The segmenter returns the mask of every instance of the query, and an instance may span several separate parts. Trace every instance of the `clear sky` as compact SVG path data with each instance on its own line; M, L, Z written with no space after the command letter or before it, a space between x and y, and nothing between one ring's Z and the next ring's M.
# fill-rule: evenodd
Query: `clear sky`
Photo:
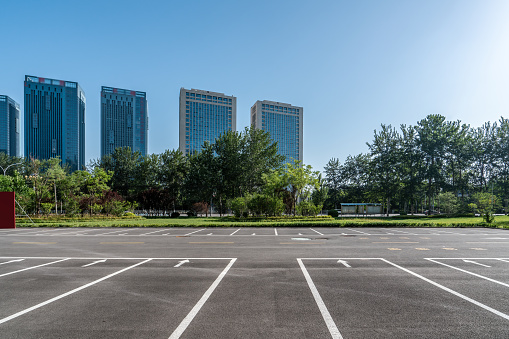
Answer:
M110 1L32 1L3 0L1 5L0 36L0 94L8 95L20 103L23 113L23 88L24 74L79 82L86 95L86 160L100 157L100 87L104 85L147 92L149 107L149 153L158 153L178 147L178 100L180 87L217 91L237 97L237 131L249 125L249 110L256 100L269 100L289 103L304 108L304 162L319 171L333 156L343 161L347 156L367 152L366 142L372 141L373 131L382 124L414 124L429 114L442 114L450 120L458 119L474 127L509 116L509 0L408 0L256 1Z

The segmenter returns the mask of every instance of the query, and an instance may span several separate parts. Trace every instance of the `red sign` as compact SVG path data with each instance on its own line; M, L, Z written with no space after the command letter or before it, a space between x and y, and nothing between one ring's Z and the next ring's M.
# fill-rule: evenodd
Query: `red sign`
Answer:
M0 192L0 228L15 228L15 192Z

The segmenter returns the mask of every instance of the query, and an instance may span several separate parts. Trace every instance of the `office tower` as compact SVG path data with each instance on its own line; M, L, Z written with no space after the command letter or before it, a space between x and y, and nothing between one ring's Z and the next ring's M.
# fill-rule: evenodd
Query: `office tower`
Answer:
M251 125L257 129L261 129L269 133L271 137L278 145L279 154L285 156L285 162L291 162L295 160L303 161L303 108L283 103L264 100L265 101L258 101L251 107Z
M0 95L0 151L10 156L14 156L19 157L20 155L19 141L20 135L20 108L19 104L9 97L4 95Z
M130 147L133 152L139 151L143 157L148 153L148 108L145 92L135 91L102 86L101 89L101 157L113 153L116 148L121 147Z
M25 157L32 157L38 159L47 159L60 156L63 165L68 165L71 171L80 170L85 166L85 110L86 102L85 95L77 82L59 80L30 76L25 76L24 89L24 124L25 130L24 141Z
M179 148L185 156L200 150L205 141L212 143L223 133L236 130L236 97L214 92L193 89L189 90L181 88L180 92L179 111Z

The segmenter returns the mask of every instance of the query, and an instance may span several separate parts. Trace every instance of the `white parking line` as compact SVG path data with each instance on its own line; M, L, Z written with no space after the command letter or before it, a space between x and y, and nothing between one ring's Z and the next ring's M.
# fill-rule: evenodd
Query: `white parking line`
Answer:
M162 229L164 230L159 230L155 231L142 234L140 235L143 236L155 233L160 232L166 231L166 229Z
M189 313L182 321L168 339L178 339L184 332L205 303L224 277L236 260L236 258L230 260L230 262L213 283Z
M1 274L0 277L6 276L24 271L37 268L40 267L49 265L64 261L69 260L69 258L65 258L60 260L59 260L48 263L43 264L31 267L30 267L7 273Z
M116 233L125 232L125 230L121 230L117 231L108 232L104 233L96 234L93 236L99 236L111 234Z
M274 228L275 236L278 236L277 228Z
M141 262L128 267L99 279L58 296L24 310L2 319L0 319L0 324L4 323L27 313L44 306L72 294L96 284L107 279L130 269L143 264L153 259L148 259Z
M405 234L412 234L413 236L413 233L411 233L403 231L392 229L393 232L397 232Z
M19 262L25 260L23 259L14 259L16 260L11 260L6 262L0 263L0 265L8 264L14 262Z
M343 338L338 329L328 310L319 293L310 276L301 259L297 259L297 260L306 280L314 298L318 306L324 320L326 324L333 339L341 339Z
M71 235L78 235L79 233L83 233L90 232L90 230L80 231L74 231L68 232L68 230L67 230L62 233L61 231L59 234L55 234L53 235L52 233L52 236Z
M323 236L324 234L321 233L311 228L309 229L317 233L318 233L318 234Z
M427 260L444 266L463 272L480 278L499 284L504 286L509 287L509 284L504 283L487 277L468 271L457 267L440 262L433 259L428 258L424 258ZM499 260L501 259L496 259Z
M355 232L356 232L367 235L371 235L371 234L364 232L355 230L348 228L345 229Z
M509 321L509 315L508 315L490 307L481 303L462 294L446 287L420 275L403 267L393 263L385 259L381 258L381 260L412 275L433 285L443 290L463 299L486 310L503 318Z
M202 231L206 229L202 229L200 230L199 230L185 234L185 236L186 236Z
M238 229L229 235L231 236L238 232L240 229L241 228Z

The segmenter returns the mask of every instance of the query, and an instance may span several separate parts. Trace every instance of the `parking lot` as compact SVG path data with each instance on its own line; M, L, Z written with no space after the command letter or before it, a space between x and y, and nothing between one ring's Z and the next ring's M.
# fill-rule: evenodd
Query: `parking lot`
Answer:
M406 338L410 337L487 338L509 338L509 232L495 229L385 228L317 228L115 228L47 229L22 228L0 231L0 337L4 338Z

